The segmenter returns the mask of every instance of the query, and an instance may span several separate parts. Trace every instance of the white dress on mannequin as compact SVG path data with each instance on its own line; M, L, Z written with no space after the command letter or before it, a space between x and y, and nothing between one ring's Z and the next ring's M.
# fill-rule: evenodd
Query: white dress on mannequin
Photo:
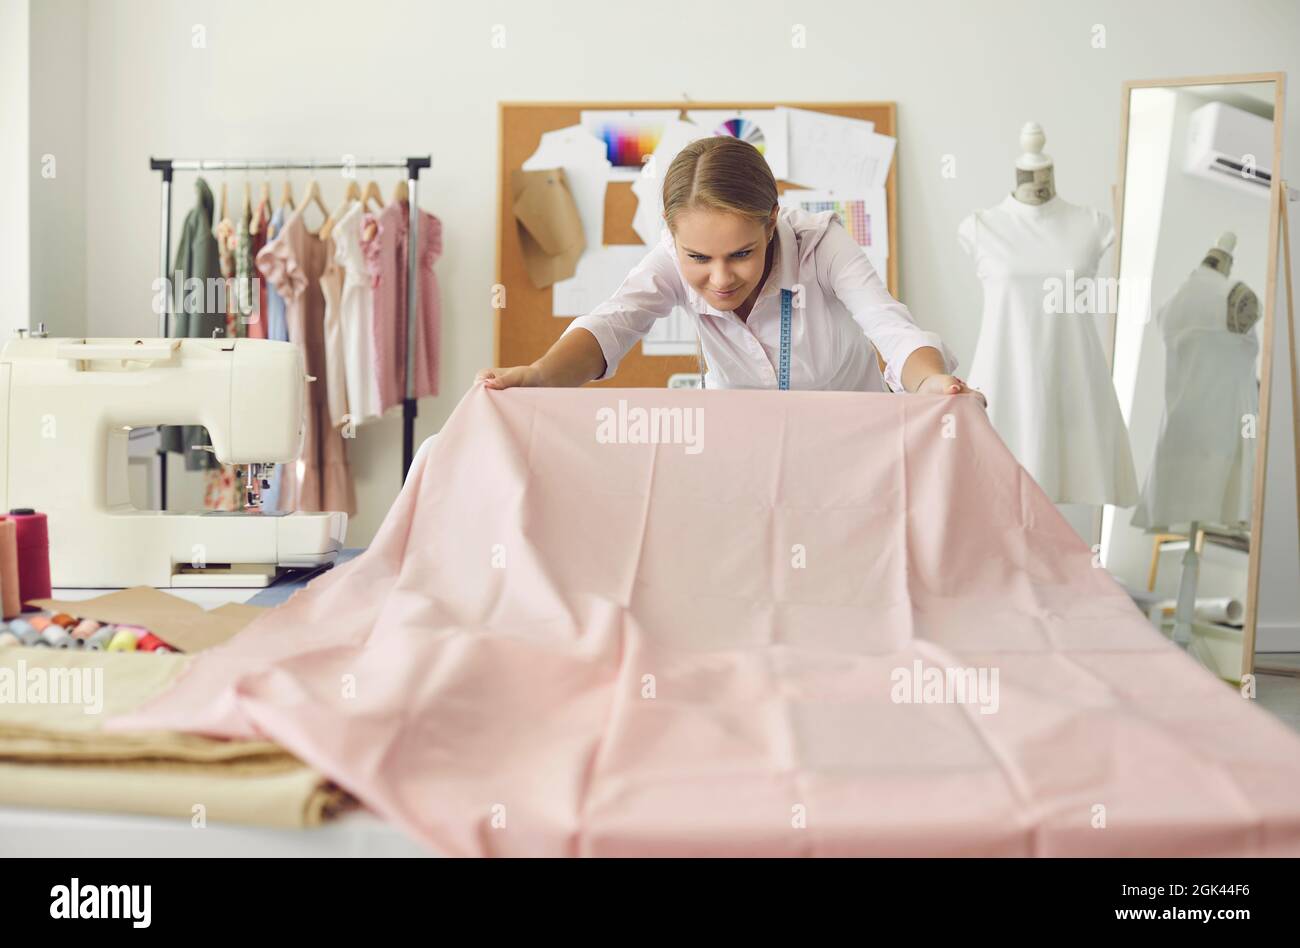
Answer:
M1134 505L1138 494L1129 440L1098 332L1100 305L1088 313L1071 312L1078 288L1093 282L1102 256L1115 239L1108 216L1090 208L1073 205L1056 196L1036 206L1008 195L998 206L968 215L957 228L962 246L973 256L984 290L982 325L967 382L987 395L989 419L1016 458L1055 503ZM1049 293L1049 280L1059 281L1060 294Z
M1258 413L1258 384L1256 371L1259 343L1255 331L1235 332L1229 328L1229 295L1235 282L1209 266L1199 265L1157 313L1157 324L1166 348L1164 415L1141 496L1131 523L1149 530L1186 526L1193 521L1232 526L1250 522L1256 440L1243 436L1245 417Z

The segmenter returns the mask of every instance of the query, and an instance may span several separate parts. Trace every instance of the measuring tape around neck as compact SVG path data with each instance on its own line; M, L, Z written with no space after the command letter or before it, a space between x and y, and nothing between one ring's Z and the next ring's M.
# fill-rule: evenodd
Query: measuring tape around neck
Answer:
M778 390L789 390L790 371L789 367L790 357L792 310L792 291L785 289L780 289L780 350L778 370Z

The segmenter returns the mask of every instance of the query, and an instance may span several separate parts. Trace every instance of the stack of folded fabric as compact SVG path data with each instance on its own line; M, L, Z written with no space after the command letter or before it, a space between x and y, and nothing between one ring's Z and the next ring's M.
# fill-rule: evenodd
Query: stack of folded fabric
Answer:
M264 741L230 741L166 731L106 734L101 725L110 716L132 710L168 688L193 659L189 656L163 653L146 662L127 653L17 647L0 649L0 804L58 809L100 810L287 828L313 827L353 802L346 794L280 746Z

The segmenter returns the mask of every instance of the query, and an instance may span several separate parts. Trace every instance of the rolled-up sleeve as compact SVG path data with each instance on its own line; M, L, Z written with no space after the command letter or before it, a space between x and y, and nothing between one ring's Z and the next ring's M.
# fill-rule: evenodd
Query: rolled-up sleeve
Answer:
M590 331L600 345L606 364L606 372L595 381L602 381L614 375L620 362L630 349L651 330L656 320L670 315L674 307L685 302L685 295L670 245L661 241L632 269L614 294L587 314L573 319L561 335L566 335L580 328Z
M937 333L921 329L915 322L906 306L893 297L861 249L837 219L831 223L817 247L817 273L822 286L829 287L846 307L885 361L884 381L895 391L903 390L901 374L908 357L918 348L929 346L941 352L948 374L955 372L958 362Z

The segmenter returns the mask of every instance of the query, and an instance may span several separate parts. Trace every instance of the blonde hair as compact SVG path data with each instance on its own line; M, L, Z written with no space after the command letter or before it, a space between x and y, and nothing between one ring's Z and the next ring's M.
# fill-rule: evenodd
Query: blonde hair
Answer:
M776 181L761 153L750 143L728 136L714 136L691 142L677 154L664 177L662 197L665 218L669 229L674 231L674 221L681 212L694 208L727 211L741 215L766 226L778 198Z
M664 177L662 192L664 215L669 230L675 234L675 220L680 213L692 209L705 209L738 214L768 229L772 211L779 201L776 180L761 153L750 143L728 136L712 136L689 143L676 155ZM697 361L702 381L704 372L702 348L697 338Z

